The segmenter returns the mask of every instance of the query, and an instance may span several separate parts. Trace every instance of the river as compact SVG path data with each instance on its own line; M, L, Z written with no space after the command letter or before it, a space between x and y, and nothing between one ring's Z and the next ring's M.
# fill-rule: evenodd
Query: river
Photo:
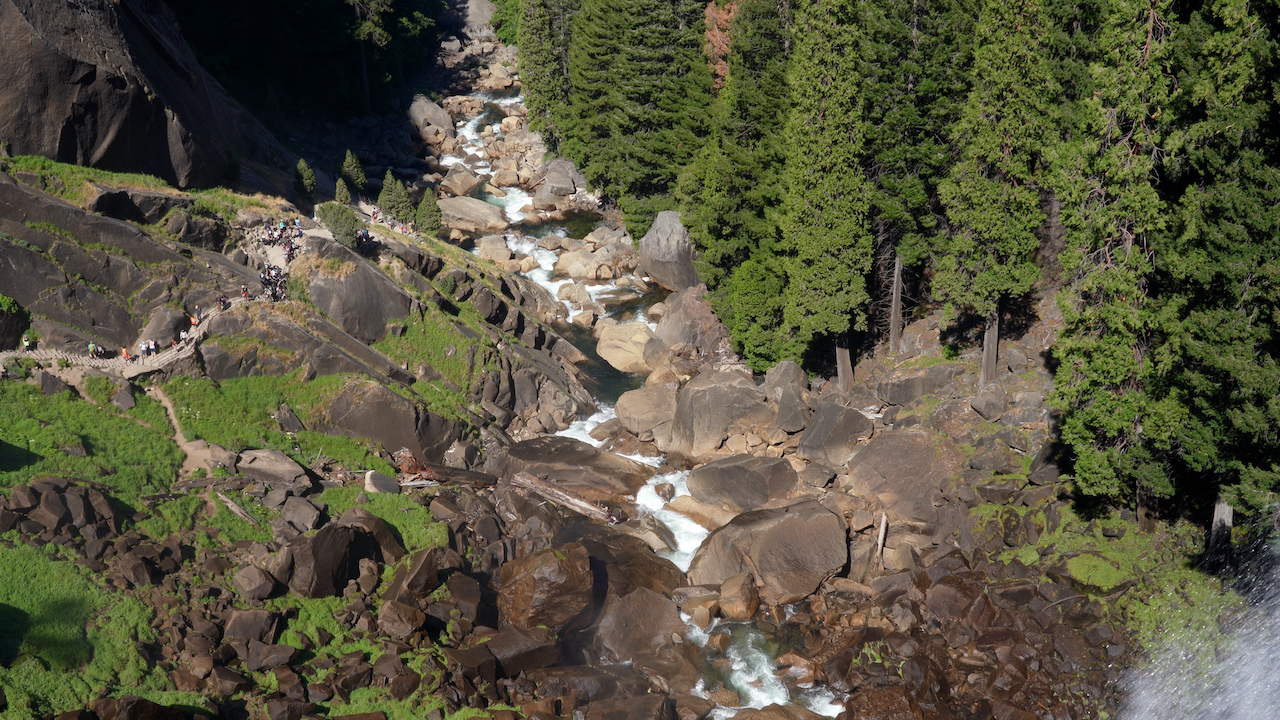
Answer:
M790 649L751 623L723 623L716 619L706 632L685 617L688 639L704 648L711 630L724 627L733 638L725 654L730 667L722 682L739 695L741 707L717 707L713 714L718 720L734 716L741 709L798 703L824 716L833 717L844 709L844 697L822 687L789 688L778 676L777 655ZM616 416L612 406L623 392L642 386L645 378L618 372L597 355L592 333L571 323L559 330L589 358L583 369L593 381L589 384L599 411L582 418L558 433L600 447L603 443L589 435L594 428ZM653 516L670 530L676 541L674 551L659 554L686 572L708 531L691 519L669 509L655 488L665 482L673 485L676 497L690 494L687 487L688 471L660 472L634 498L641 513ZM486 101L483 114L457 123L457 134L462 146L458 154L441 157L441 165L449 166L461 163L477 175L489 175L490 165L484 158L483 134L487 127L496 138L503 135L500 125L506 107L523 103L523 97L515 91L504 93L479 92L473 95ZM525 230L514 228L503 236L512 252L536 258L538 266L523 275L548 290L554 298L561 287L573 280L554 275L557 253L538 246L537 239L553 234L582 239L597 224L580 217L562 224L549 223ZM608 316L648 322L644 309L661 297L656 293L645 295L630 287L620 287L610 280L590 283L587 290L594 300L610 296ZM502 195L478 191L475 196L501 208L514 227L528 215L522 209L530 203L530 193L519 187L499 187ZM665 457L627 456L660 469L665 465ZM563 299L571 319L584 310ZM705 695L702 682L694 691Z

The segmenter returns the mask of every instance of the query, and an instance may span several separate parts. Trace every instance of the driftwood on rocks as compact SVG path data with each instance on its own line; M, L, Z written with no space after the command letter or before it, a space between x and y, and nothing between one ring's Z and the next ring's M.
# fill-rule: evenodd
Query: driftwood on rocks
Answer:
M551 485L527 472L516 472L510 480L510 485L524 496L531 492L552 503L581 514L591 520L606 524L614 524L616 521L606 510Z

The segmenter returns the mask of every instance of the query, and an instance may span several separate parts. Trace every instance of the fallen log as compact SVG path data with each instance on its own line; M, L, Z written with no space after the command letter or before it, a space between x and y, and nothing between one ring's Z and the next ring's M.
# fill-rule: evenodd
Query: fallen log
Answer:
M226 506L230 511L238 517L246 521L255 528L259 527L258 522L241 507L236 503L221 492L217 492L216 495Z
M518 472L509 480L511 487L518 490L531 492L552 503L581 514L589 519L606 524L613 524L617 521L604 509L553 486L527 472Z

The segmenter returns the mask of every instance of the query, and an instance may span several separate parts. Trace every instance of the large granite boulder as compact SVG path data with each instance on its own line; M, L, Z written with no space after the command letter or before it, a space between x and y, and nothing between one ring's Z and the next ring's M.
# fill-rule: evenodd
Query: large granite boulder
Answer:
M595 641L601 656L606 662L630 662L639 655L657 650L672 643L672 635L682 635L685 627L674 601L648 588L640 588L625 596L610 598L602 610Z
M477 187L481 184L481 180L468 170L465 165L459 163L452 166L440 184L440 188L446 192L459 197L467 196Z
M309 274L308 297L314 305L347 333L364 343L371 344L385 337L388 322L407 319L414 302L406 291L351 250L333 241L325 239L314 239L309 242L309 249L320 259L337 261L339 270L335 272L327 272L323 263L320 270Z
M668 452L692 460L711 456L729 435L730 428L736 423L751 425L766 425L773 419L773 411L763 393L748 375L733 371L712 371L702 373L685 385L678 393Z
M408 111L408 118L424 141L429 141L434 137L447 138L455 137L455 131L452 119L448 112L424 95L415 95Z
M505 230L509 223L502 209L485 201L470 197L440 198L439 203L442 215L442 224L446 227L468 233L490 233Z
M693 356L707 358L722 350L728 350L729 333L707 300L705 285L699 285L670 295L665 299L666 314L659 320L655 335L670 348L686 347Z
M543 436L516 443L508 447L501 473L503 480L510 480L516 473L525 472L546 480L549 484L590 501L608 501L619 502L631 499L656 471L653 467L594 447L577 439L560 436Z
M263 483L273 488L289 490L297 494L302 494L312 489L312 483L304 468L281 451L270 449L258 449L241 452L236 465L236 471L247 478Z
M939 364L923 368L911 369L894 373L879 382L876 389L876 394L882 401L894 405L908 405L917 401L920 397L935 393L950 383L955 377L963 372L964 368L957 364Z
M420 461L439 462L452 444L460 435L458 424L420 407L382 385L371 383L352 383L330 401L326 409L325 429L352 436L369 438L391 451L407 448Z
M850 404L847 398L834 395L822 399L800 438L796 453L800 458L834 467L843 465L861 441L871 437L873 430L873 422Z
M558 548L545 550L510 562L502 566L498 578L500 585L497 602L502 621L506 624L526 629L544 627L557 634L591 604L594 579L587 550L581 544L571 543Z
M860 497L873 497L879 500L888 514L891 526L908 532L933 533L938 519L937 507L944 504L942 491L948 479L962 472L963 458L949 441L939 441L931 434L915 431L892 431L879 434L849 460L848 466L852 492Z
M693 264L694 248L687 231L681 222L679 213L675 211L664 211L659 213L650 229L640 240L639 247L641 266L654 282L669 290L678 291L693 287L699 283Z
M675 416L677 391L671 384L663 384L645 387L623 393L618 399L615 405L615 412L623 427L643 440L653 439L660 449L665 449L669 444L671 426Z
M767 458L748 455L737 455L732 457L714 461L693 470L688 479L688 488L693 497L703 502L720 504L738 512L755 509L773 500L787 497L795 490L799 480L797 473L788 460L781 458Z
M645 323L633 322L605 327L600 334L596 352L610 365L622 372L641 375L647 375L654 369L645 361L646 345L656 339L653 331Z
M718 586L728 579L745 572L754 573L762 602L769 605L781 605L798 601L815 591L822 582L842 569L848 561L848 544L844 520L815 501L804 501L784 508L752 511L739 515L728 524L712 532L697 551L688 573L691 584Z
M180 187L220 184L240 158L284 167L297 160L253 116L234 101L201 66L180 33L175 19L164 3L51 3L34 0L0 0L0 46L6 49L4 62L0 64L0 140L16 155L42 155L58 161L120 171L149 173Z

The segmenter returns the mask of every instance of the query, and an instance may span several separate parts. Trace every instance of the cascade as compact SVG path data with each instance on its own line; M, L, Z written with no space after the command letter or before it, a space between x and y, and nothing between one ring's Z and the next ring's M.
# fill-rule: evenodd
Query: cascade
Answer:
M731 663L724 685L738 693L743 703L740 708L717 707L712 715L719 720L733 716L741 708L761 708L775 704L799 703L820 715L834 717L843 710L844 697L826 688L803 688L794 695L777 675L778 666L764 634L751 623L730 623L716 619L706 632L685 617L688 639L704 648L711 630L722 626L728 629L733 640L725 654ZM650 515L667 526L677 540L675 550L660 554L685 572L708 531L687 517L666 508L655 487L668 482L675 488L675 496L688 495L688 470L656 474L634 499L641 512ZM487 106L480 116L458 123L457 136L464 141L460 154L442 157L442 165L462 163L475 174L490 172L490 164L468 159L484 157L481 135L488 126L495 137L501 137L502 107L523 102L522 95L477 93ZM546 289L554 298L562 286L573 281L553 274L558 253L538 246L537 239L548 234L574 235L567 225L545 224L529 231L533 234L508 233L503 236L512 252L534 257L538 266L523 275ZM599 409L589 417L580 419L556 434L580 440L597 447L603 444L589 435L594 428L616 416L613 405L622 390L617 383L601 383L594 398ZM527 216L521 209L530 202L530 194L521 187L498 187L504 196L481 192L479 198L502 208L513 225ZM611 294L633 292L610 281L597 281L588 285L588 293L594 301ZM633 459L661 469L666 458L629 455ZM645 315L643 302L630 310L634 319L657 328ZM589 357L595 357L595 349L588 332L578 347ZM564 299L570 319L582 311ZM623 308L615 306L611 314L620 314Z

